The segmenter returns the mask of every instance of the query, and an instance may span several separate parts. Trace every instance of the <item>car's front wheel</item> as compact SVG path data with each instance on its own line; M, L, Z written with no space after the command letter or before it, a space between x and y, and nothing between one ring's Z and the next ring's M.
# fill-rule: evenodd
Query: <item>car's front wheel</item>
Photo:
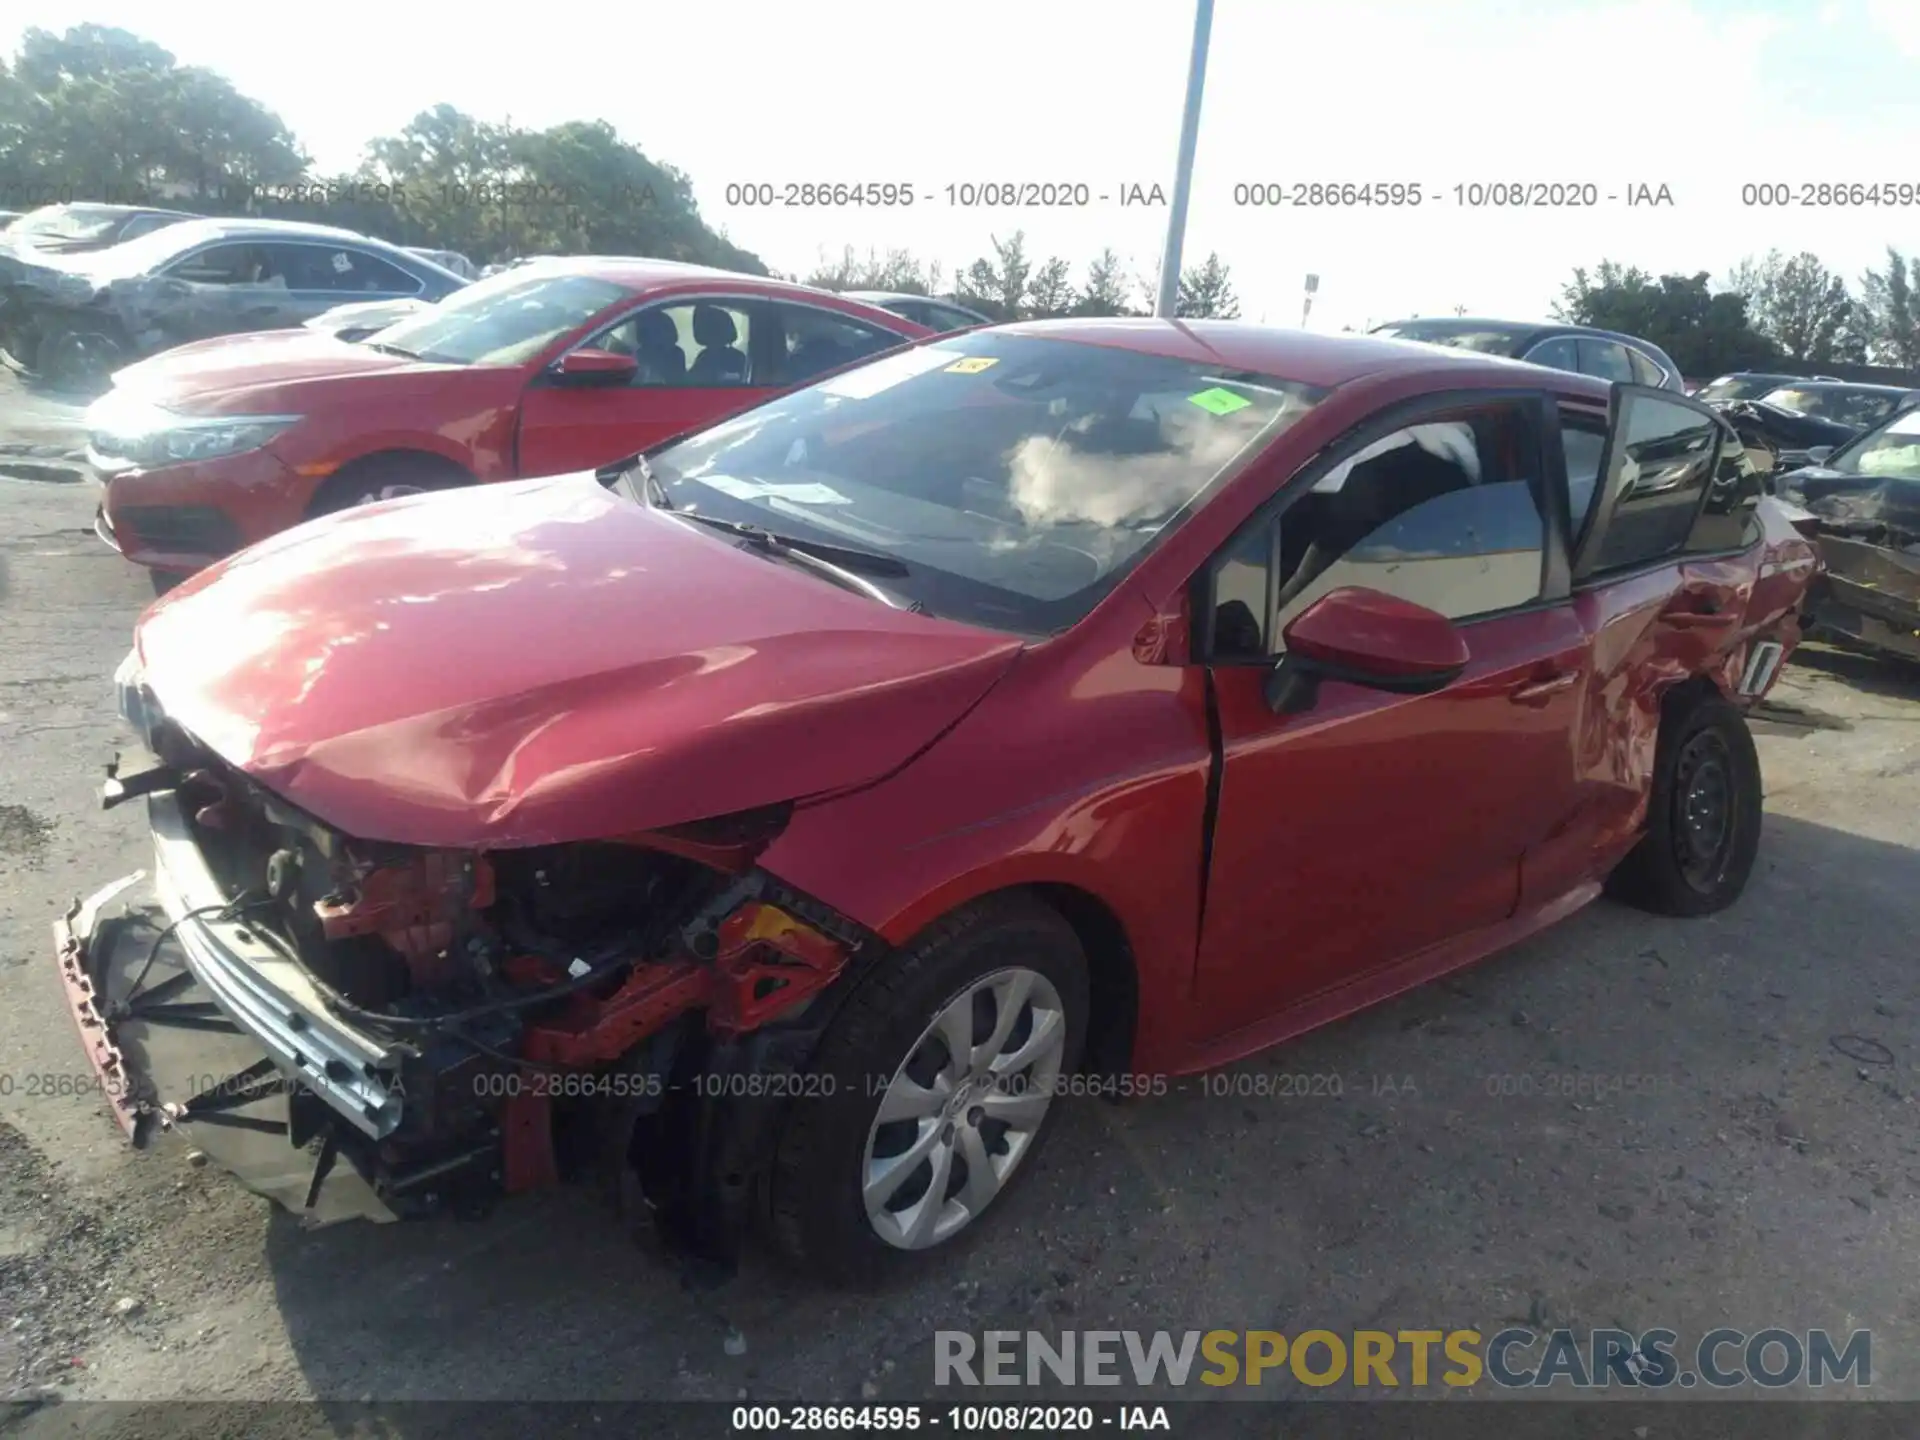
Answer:
M936 924L860 983L824 1036L815 1063L818 1096L794 1101L777 1149L768 1212L774 1241L789 1259L827 1282L862 1283L977 1231L984 1212L1002 1208L1009 1187L1033 1168L1033 1157L1060 1107L1059 1095L1077 1066L1085 1038L1088 992L1085 957L1074 931L1055 910L1029 897L1002 897L960 911Z
M1658 744L1645 835L1611 876L1608 887L1616 897L1654 913L1685 917L1715 913L1732 904L1742 893L1756 861L1762 821L1763 788L1758 757L1743 713L1734 705L1718 697L1699 700L1667 715Z

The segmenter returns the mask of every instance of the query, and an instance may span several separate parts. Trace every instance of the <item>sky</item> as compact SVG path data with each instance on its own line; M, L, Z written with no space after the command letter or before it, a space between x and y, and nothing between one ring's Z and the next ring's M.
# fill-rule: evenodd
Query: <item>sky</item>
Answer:
M1658 272L1725 272L1745 255L1810 249L1851 281L1893 247L1920 250L1920 0L1216 0L1184 253L1189 265L1215 251L1230 265L1245 319L1301 324L1306 276L1319 276L1309 328L1330 329L1455 310L1519 319L1544 317L1575 267L1610 259ZM1170 197L1194 18L1189 0L1156 0L1129 9L1085 0L974 0L959 6L864 0L577 4L558 9L446 7L334 0L290 29L213 6L160 6L145 0L11 0L0 44L10 51L28 26L120 25L219 72L282 116L324 170L353 168L367 142L436 103L529 127L602 118L651 156L688 172L705 219L778 269L804 273L826 253L904 248L955 270L1019 229L1034 257L1065 256L1080 279L1087 259L1111 245L1142 278L1157 275L1169 213L1164 205L1121 205L1131 186ZM912 185L911 208L767 209L728 203L730 186L808 182ZM1236 203L1238 186L1347 183L1419 185L1422 205L1337 209ZM1906 184L1907 206L1757 205L1751 185ZM963 204L966 187L1047 185L1086 188L1087 205L1012 210ZM1468 203L1472 187L1593 186L1595 206L1545 209ZM1639 187L1672 203L1629 205Z

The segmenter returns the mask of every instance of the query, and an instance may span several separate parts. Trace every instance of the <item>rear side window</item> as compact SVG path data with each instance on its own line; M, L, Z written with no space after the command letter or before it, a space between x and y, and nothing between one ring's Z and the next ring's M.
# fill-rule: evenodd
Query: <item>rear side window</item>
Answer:
M767 308L780 327L780 371L777 383L785 385L802 384L828 371L873 356L904 343L902 336L851 319L806 306L775 304Z
M1624 570L1673 556L1687 547L1708 488L1720 472L1727 431L1711 417L1692 407L1636 393L1627 398L1620 417L1607 483L1617 500L1591 568L1597 572Z
M1545 367L1576 373L1580 369L1575 341L1570 337L1562 336L1549 339L1533 347L1524 357L1528 362Z
M1611 382L1634 383L1635 376L1625 348L1614 342L1584 339L1578 341L1580 371Z
M1642 352L1628 347L1626 351L1636 382L1654 388L1665 388L1667 384L1667 377L1663 368Z

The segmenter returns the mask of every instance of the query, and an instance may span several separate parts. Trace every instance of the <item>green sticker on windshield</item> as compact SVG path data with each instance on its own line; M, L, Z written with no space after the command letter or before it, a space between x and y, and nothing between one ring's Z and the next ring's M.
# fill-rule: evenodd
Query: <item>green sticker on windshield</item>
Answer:
M1188 396L1190 402L1218 416L1230 414L1249 406L1252 402L1240 395L1224 388L1216 387Z

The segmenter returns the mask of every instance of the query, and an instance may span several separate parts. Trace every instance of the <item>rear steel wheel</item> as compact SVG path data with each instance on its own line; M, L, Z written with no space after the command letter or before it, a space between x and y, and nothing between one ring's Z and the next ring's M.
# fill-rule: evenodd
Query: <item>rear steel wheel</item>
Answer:
M1730 906L1742 893L1757 859L1763 799L1759 761L1742 711L1720 696L1674 701L1663 723L1656 756L1645 834L1609 878L1608 888L1617 898L1652 912L1682 917L1710 914Z

